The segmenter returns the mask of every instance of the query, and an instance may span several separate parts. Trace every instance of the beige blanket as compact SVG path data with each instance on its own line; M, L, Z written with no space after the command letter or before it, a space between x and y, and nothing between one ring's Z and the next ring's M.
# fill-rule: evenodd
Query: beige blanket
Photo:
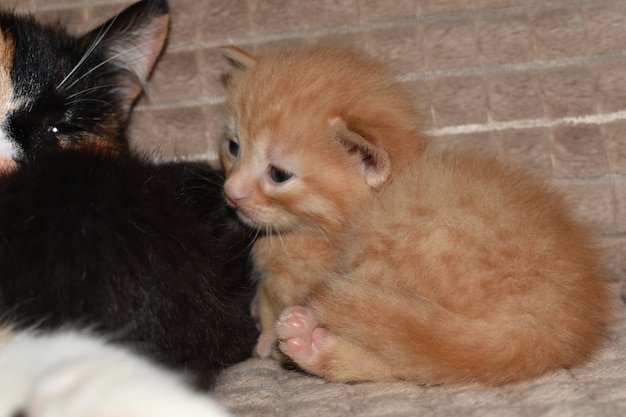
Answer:
M269 360L251 359L228 370L223 376L217 388L218 395L236 416L254 417L259 416L391 417L428 416L449 417L464 416L496 417L517 416L532 417L543 416L601 416L622 417L626 415L626 314L622 312L619 325L610 341L591 363L581 368L556 372L532 381L495 388L469 387L421 387L402 382L388 383L332 384L320 379L281 369L276 362Z
M623 293L626 267L626 0L171 0L172 28L168 49L155 72L146 96L139 102L132 127L135 146L165 158L215 159L216 144L220 137L223 88L218 78L228 67L213 47L232 42L253 51L279 44L294 46L320 42L352 45L390 63L397 71L399 80L411 91L423 112L425 128L432 134L436 146L472 147L496 154L551 180L569 194L579 215L593 225L607 251L606 267L618 293ZM474 387L420 387L404 383L376 384L329 384L318 379L283 370L273 361L250 360L225 372L216 393L237 416L511 416L626 416L626 310L621 303L620 320L609 341L593 362L579 369L565 370L522 384L489 389ZM91 28L133 0L0 0L0 5L31 12L45 20L61 20L77 31Z

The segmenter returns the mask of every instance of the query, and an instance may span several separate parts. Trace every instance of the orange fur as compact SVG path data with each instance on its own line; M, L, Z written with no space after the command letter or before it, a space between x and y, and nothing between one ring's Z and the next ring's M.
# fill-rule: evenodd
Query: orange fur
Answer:
M311 314L297 325L311 325L307 340L291 335L280 346L305 370L334 381L407 380L425 384L472 382L495 384L533 377L555 368L575 366L591 358L611 320L612 301L600 267L600 256L587 229L572 219L560 195L540 181L509 168L494 159L456 152L436 153L426 149L411 102L381 65L347 50L319 47L301 51L277 51L255 57L235 48L226 54L240 65L229 82L229 136L220 153L227 175L225 194L245 222L266 232L253 247L253 260L261 281L253 309L262 329L256 354L267 357L276 338L274 324L285 307L306 305ZM274 167L293 176L283 181L271 176ZM282 332L294 316L283 317L276 327Z

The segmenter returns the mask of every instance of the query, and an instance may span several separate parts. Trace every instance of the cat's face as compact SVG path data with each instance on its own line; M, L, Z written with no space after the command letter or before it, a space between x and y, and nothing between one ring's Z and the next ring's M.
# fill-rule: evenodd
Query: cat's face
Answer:
M316 48L302 51L280 51L255 57L235 48L226 48L223 53L239 67L228 79L227 134L220 151L227 178L224 188L227 200L234 206L245 223L258 229L285 232L308 227L330 229L341 228L360 205L387 182L390 176L393 157L412 147L414 121L406 123L407 116L403 99L383 97L383 103L376 102L370 90L383 91L389 82L385 71L376 63L344 50Z
M358 161L343 152L340 146L333 142L331 127L328 123L318 124L308 124L305 119L295 119L293 123L284 123L279 126L252 126L244 121L222 146L222 160L228 176L224 188L227 201L236 208L241 219L250 226L258 229L279 232L289 232L300 228L324 225L329 228L341 226L353 208L353 203L364 196L368 196L370 191L359 170Z
M38 24L31 17L17 16L7 12L0 13L0 168L11 169L23 163L35 160L38 154L76 145L119 149L127 146L122 134L127 124L131 106L139 94L164 44L168 27L167 4L165 0L146 0L130 7L101 26L82 36L72 36L59 27Z

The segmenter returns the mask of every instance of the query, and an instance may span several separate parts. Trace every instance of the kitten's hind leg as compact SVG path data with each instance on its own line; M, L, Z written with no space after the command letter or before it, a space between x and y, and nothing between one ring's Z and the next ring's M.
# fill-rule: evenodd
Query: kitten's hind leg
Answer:
M496 313L475 317L452 312L431 299L394 288L382 288L376 284L346 276L309 298L306 308L298 307L286 309L276 326L281 350L307 372L323 377L332 382L381 381L403 380L428 385L446 383L477 383L492 385L530 378L556 368L576 365L581 362L581 355L572 349L570 340L578 335L543 322L531 313Z
M276 326L280 350L304 370L316 375L322 376L331 381L340 382L346 382L372 380L393 380L390 370L389 364L377 355L346 339L329 331L319 319L313 309L309 308L296 306L286 308L278 319Z

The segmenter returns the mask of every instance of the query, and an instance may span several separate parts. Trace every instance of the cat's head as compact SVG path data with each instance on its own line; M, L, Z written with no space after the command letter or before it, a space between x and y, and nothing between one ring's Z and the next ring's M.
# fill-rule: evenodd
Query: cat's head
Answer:
M127 145L123 133L127 125L131 107L140 93L164 45L168 29L168 6L166 0L145 0L131 6L102 25L81 36L72 35L58 25L41 25L29 16L17 16L9 12L0 12L0 167L10 168L35 159L39 153L53 151L76 145L101 148L124 149Z
M224 190L227 200L235 207L244 222L258 229L270 228L282 232L307 227L332 229L341 228L354 211L389 181L393 173L421 154L424 144L413 103L383 65L346 49L317 47L298 51L278 50L254 56L234 47L225 47L223 52L236 68L227 79L227 129L220 153L227 176Z

